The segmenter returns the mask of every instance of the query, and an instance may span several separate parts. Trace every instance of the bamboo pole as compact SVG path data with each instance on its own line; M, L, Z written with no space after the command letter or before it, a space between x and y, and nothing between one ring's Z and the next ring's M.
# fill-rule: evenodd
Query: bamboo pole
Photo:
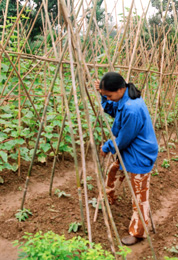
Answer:
M162 56L161 68L160 73L160 80L158 90L157 102L156 103L155 115L153 123L153 127L155 128L156 120L157 115L158 107L160 100L161 89L163 77L162 74L164 62L164 55L166 40L166 38L164 38L164 42Z
M18 119L19 133L21 132L20 127L21 129L21 83L19 78L18 95L19 93L18 108ZM21 174L21 158L20 147L20 143L18 146L18 176L22 175ZM19 22L17 25L17 34L18 40L17 45L18 43L18 53L20 50L20 37L19 26ZM17 18L19 14L19 3L17 0ZM18 67L18 72L20 76L20 60L19 58ZM20 135L19 138L20 140Z
M131 6L129 12L127 19L127 22L124 28L124 30L121 41L119 43L118 41L118 46L116 46L116 48L118 51L114 57L113 58L113 59L112 63L114 67L114 63L115 64L121 49L121 47L123 43L128 27L132 11L133 8L134 0L132 0Z
M7 0L6 3L6 7L4 17L3 29L2 34L1 43L3 46L4 38L5 31L7 16L8 8L9 4L9 0ZM1 74L1 58L2 60L1 51L0 53L0 76Z
M70 29L68 25L68 36L69 52L71 64L72 83L73 89L74 99L77 116L79 133L80 137L80 144L82 160L82 164L83 174L84 184L85 202L86 211L87 221L87 225L89 241L92 242L91 226L90 221L90 216L88 204L87 186L86 175L86 168L85 155L83 137L82 128L80 115L79 106L78 108L77 92L75 82L74 70L72 52L71 34Z
M65 103L66 111L68 119L70 131L72 141L72 145L73 149L74 158L76 173L76 179L78 192L79 202L81 218L83 230L85 233L85 226L83 210L82 198L82 194L80 180L79 171L77 155L77 151L76 148L74 135L73 130L72 124L71 117L69 109L69 104L68 106L69 101L67 101L67 98L63 82L62 83L61 85ZM61 81L63 81L63 79L62 72L60 69L60 75ZM70 96L69 99L70 101Z
M151 58L149 62L149 64L146 75L145 80L143 84L142 89L144 88L145 83L147 80L148 75L151 67L152 63L156 50L156 48L162 36L162 31L161 31L158 38L155 43L153 48ZM170 2L170 0L168 0L167 7L163 18L163 22L162 22L163 24L163 26L167 15L167 14Z

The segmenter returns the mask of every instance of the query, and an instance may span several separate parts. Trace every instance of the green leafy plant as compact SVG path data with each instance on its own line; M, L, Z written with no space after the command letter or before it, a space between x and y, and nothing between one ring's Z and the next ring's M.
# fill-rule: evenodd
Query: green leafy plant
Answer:
M169 148L174 148L175 150L176 147L174 143L168 143Z
M3 184L4 183L4 179L0 176L0 184Z
M173 246L169 249L167 250L172 253L178 254L178 245L174 246Z
M88 202L90 205L91 203L94 208L96 208L97 204L97 199L96 198L92 198L92 200L89 200ZM100 203L99 205L99 209L102 209L102 207Z
M79 223L75 222L72 222L74 223L70 223L68 231L68 233L75 232L77 232L81 226L81 223L77 222Z
M124 258L124 260L126 256L132 252L132 250L126 246L118 246L120 251L116 253L119 255L123 256Z
M155 172L152 172L151 175L154 176L158 176L159 174L158 170L156 168Z
M178 161L178 156L174 157L176 158L171 158L172 161Z
M66 194L66 192L59 190L61 189L57 189L56 188L55 193L60 199L62 196L66 197L70 197L71 195L70 194Z
M166 159L164 159L162 164L160 165L164 168L169 168L170 166L170 164L168 160Z
M15 216L20 222L23 221L24 221L29 218L29 215L33 215L31 211L29 209L25 209L25 207L23 210L19 209L21 210L16 210L19 212L15 214Z
M91 184L87 184L87 186L88 190L92 190L94 186Z
M166 149L163 145L162 147L160 146L159 146L159 152L165 152L166 150Z
M91 243L91 248L88 246L90 245L89 241L84 239L80 237L73 237L72 239L66 240L64 236L60 236L51 231L44 234L40 231L35 234L25 233L25 236L23 236L24 242L20 242L17 240L13 242L14 246L19 246L20 251L18 260L28 260L35 259L42 260L46 259L55 260L59 260L57 259L64 260L72 259L79 260L114 260L115 258L111 253L103 249L101 245L97 244ZM119 255L127 255L130 249L123 247L125 248L120 247Z
M165 256L164 259L167 260L178 260L178 258L176 257L170 257L172 258Z
M92 190L94 186L90 183L87 182L94 180L93 179L91 176L88 176L86 177L87 185L88 190ZM83 185L83 181L82 179L82 183Z

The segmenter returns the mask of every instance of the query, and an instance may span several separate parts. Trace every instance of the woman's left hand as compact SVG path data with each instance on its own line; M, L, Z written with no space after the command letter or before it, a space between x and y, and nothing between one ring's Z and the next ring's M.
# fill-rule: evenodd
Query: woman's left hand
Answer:
M100 155L105 158L107 154L108 153L103 152L102 147L101 145L100 147Z

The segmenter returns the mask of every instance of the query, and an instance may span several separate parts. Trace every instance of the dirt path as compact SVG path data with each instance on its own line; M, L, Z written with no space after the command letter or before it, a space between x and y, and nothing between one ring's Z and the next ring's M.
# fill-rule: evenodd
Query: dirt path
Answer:
M159 233L159 228L157 227L161 226L164 228L165 225L167 221L168 221L172 211L177 210L177 205L178 205L177 201L178 195L178 190L172 190L168 195L167 197L161 197L161 204L159 209L155 211L153 215L153 219L155 226L156 230L156 234L154 235L151 229L152 229L150 225L150 234L153 241L157 236L161 238L161 236ZM138 257L143 254L144 251L149 248L147 239L145 239L145 240L140 243L142 244L137 244L133 246L131 246L132 252L129 256L128 254L127 260L129 260L138 259L134 257ZM166 240L167 243L169 243L171 238L168 236Z

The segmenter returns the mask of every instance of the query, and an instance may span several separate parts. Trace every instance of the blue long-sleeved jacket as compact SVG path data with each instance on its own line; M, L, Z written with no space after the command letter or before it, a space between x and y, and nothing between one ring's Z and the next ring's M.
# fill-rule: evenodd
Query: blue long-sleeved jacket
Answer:
M128 89L127 87L124 96L118 102L108 101L106 97L102 96L101 104L105 112L115 118L112 128L113 135L116 137L115 141L120 151L126 170L132 173L142 174L150 172L156 160L158 152L158 146L155 133L153 128L151 119L147 108L142 98L130 99L128 93ZM103 152L107 153L110 152L113 154L116 152L112 140L108 140L102 147ZM122 169L121 165L119 169Z

